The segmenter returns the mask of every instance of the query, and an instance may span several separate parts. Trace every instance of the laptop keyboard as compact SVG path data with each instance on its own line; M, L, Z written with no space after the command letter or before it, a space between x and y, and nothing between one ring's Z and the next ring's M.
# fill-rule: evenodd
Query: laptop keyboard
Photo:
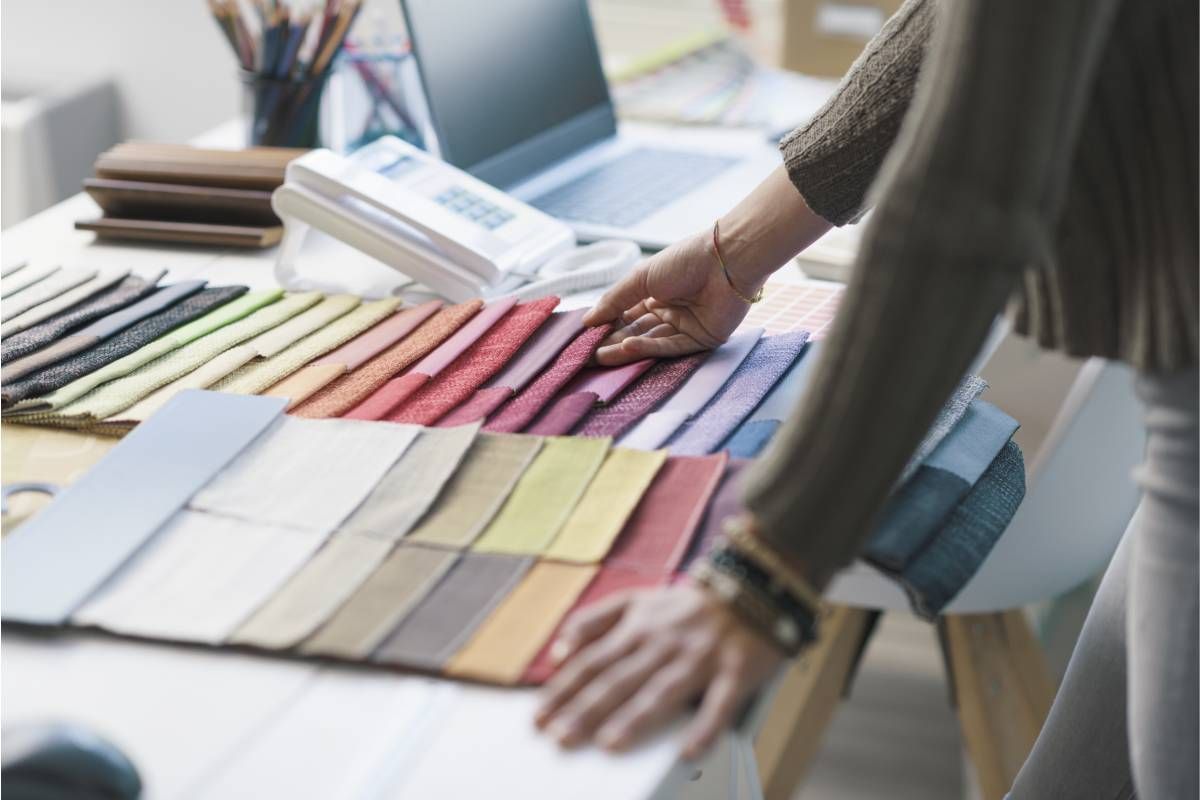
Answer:
M698 153L639 148L595 168L533 200L531 204L555 218L618 227L629 227L699 186L736 162L734 158Z

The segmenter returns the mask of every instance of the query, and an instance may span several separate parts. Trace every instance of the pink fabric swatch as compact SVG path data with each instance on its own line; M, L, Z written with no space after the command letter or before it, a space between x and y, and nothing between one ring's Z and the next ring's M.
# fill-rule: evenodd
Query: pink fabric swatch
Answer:
M309 364L309 366L334 365L343 365L348 372L356 369L387 348L407 336L443 306L442 301L433 300L414 307L402 310L374 326L345 344Z
M533 424L524 431L534 435L555 436L568 435L575 426L596 404L598 397L594 392L577 392L559 397Z
M677 390L708 356L706 352L685 357L661 361L639 378L632 386L609 405L593 410L582 422L578 435L600 437L606 436L615 438L620 436Z
M438 427L450 427L478 422L486 418L513 396L513 391L505 386L497 386L490 388L485 388L477 390L470 400L456 408L436 423Z
M391 379L359 404L343 415L344 418L362 420L384 420L389 412L415 394L431 380L430 375L414 372L408 372L401 376Z
M595 394L601 404L609 403L634 381L654 365L655 359L645 359L618 367L594 367L583 370L564 390L563 394L571 394L579 392L590 392Z

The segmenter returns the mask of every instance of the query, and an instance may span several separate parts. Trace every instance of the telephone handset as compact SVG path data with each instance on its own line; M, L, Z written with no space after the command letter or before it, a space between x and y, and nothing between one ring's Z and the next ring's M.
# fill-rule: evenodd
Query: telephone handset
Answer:
M316 228L373 257L456 302L487 295L503 285L514 285L536 278L539 269L548 262L575 249L575 234L567 225L394 137L383 137L345 158L325 149L312 151L288 164L285 183L273 193L272 206L286 226L275 274L284 286L296 284L295 259L310 226Z

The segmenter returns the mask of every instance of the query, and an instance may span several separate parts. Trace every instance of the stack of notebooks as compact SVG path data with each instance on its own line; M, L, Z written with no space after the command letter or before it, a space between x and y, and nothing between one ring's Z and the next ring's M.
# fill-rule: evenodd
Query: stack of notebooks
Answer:
M269 205L272 191L283 183L286 164L306 151L301 149L260 147L237 150L206 149L183 145L128 141L100 154L95 165L96 176L85 181L83 187L105 213L98 219L77 221L76 227L106 238L257 248L275 245L282 237L282 224Z

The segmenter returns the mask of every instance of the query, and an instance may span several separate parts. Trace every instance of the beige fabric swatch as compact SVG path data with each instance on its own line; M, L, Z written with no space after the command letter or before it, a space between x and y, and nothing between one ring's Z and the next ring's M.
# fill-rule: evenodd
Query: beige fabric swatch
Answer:
M286 649L294 646L314 631L340 607L385 559L392 548L392 542L349 534L332 536L317 553L234 634L232 642L270 649Z
M27 266L5 278L0 278L0 297L6 300L24 291L29 291L31 287L43 282L62 269L57 265L41 265L37 266L27 265Z
M12 319L93 279L99 271L95 269L72 269L58 272L39 282L16 295L0 301L0 315L7 319Z
M422 429L417 439L382 478L354 513L342 526L341 531L393 542L403 538L421 518L436 499L442 488L455 472L479 431L479 424L444 429ZM346 423L373 426L369 421L341 420Z
M665 450L643 451L617 447L612 449L582 498L555 539L546 550L545 557L567 561L585 563L597 563L604 558L666 458Z
M518 683L526 669L595 575L599 567L548 562L539 562L525 575L521 582L492 612L471 638L447 663L444 671L452 676L512 685Z
M354 659L366 658L448 571L459 557L453 552L400 544L321 628L300 647L302 653Z
M132 270L122 269L102 272L86 282L76 287L11 318L6 318L0 326L0 336L8 336L30 328L115 285L128 276Z
M328 535L367 497L414 440L420 430L417 426L389 425L349 420L305 420L284 415L193 497L189 507L264 523L285 525L304 530L315 530Z
M410 542L463 549L471 544L495 515L541 448L543 441L542 437L508 434L493 434L484 432L477 436L458 470L443 489L435 505L407 537Z
M607 438L548 437L541 451L521 478L500 511L472 548L477 551L526 555L540 554L553 539L567 519L601 465L609 449L611 440Z

